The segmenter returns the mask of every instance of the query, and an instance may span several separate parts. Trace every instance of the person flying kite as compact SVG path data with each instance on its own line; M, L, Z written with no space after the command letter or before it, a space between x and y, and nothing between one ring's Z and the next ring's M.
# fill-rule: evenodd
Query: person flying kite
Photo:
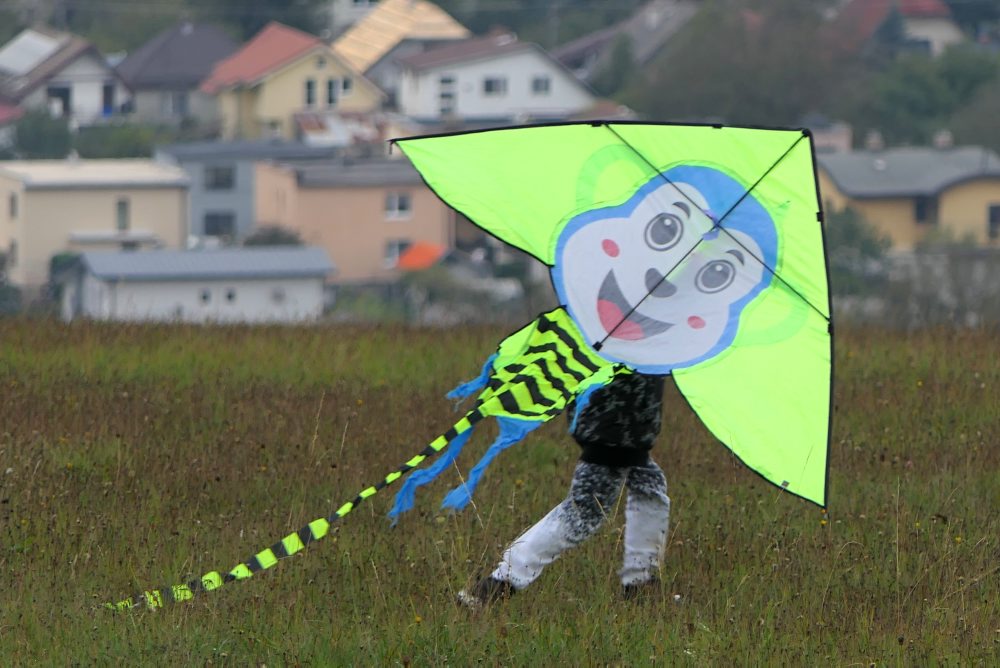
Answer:
M493 418L500 434L462 483L444 498L443 508L464 509L492 459L567 408L573 434L583 449L567 499L508 547L493 573L460 595L463 602L476 607L527 586L560 554L593 532L623 485L627 488L625 558L620 578L627 594L655 580L666 539L670 505L663 473L647 454L659 430L663 377L667 374L710 431L750 468L780 488L825 507L830 418L832 329L820 207L811 137L803 130L618 122L585 122L521 127L400 139L394 141L440 198L490 234L547 264L560 304L502 341L477 378L456 388L449 397L476 397L465 416L418 454L327 517L315 520L223 574L213 571L186 584L147 591L109 606L123 610L144 602L152 608L250 577L326 535L330 527L366 499L407 475L389 515L397 519L414 504L415 492L454 463L480 420ZM429 457L443 453L430 467L419 468Z

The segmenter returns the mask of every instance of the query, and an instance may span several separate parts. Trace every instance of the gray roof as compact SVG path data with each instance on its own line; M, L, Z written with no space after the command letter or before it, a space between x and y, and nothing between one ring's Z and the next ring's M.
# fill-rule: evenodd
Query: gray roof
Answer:
M976 178L1000 178L1000 155L981 147L932 148L905 147L873 151L858 151L846 153L817 154L817 161L830 177L839 190L848 196L858 198L934 196L951 186Z
M414 185L423 184L422 178L413 166L406 159L379 158L381 159L347 159L323 163L288 164L296 173L298 184L302 187L350 187Z
M308 145L300 142L291 142L280 140L246 140L242 141L209 141L171 144L157 147L157 152L168 155L179 161L257 160L301 160L329 158L337 154L339 149L332 147L321 147Z
M580 68L592 53L597 58L588 71L587 76L594 74L610 60L615 39L621 34L628 38L632 56L636 64L641 66L649 63L672 37L681 30L698 11L699 5L689 0L650 0L626 19L612 26L603 28L555 48L552 52L553 57L569 67Z
M82 265L98 278L127 281L257 279L280 278L324 278L335 269L325 250L316 247L273 246L269 247L235 248L204 250L97 251L81 253Z
M222 29L213 25L183 21L162 32L128 55L117 67L118 73L133 90L169 88L197 88L201 81L209 75L215 63L233 54L240 46Z

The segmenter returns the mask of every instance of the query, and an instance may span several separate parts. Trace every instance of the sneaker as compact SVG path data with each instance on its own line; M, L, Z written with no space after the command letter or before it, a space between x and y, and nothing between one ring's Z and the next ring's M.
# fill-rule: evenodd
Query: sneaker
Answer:
M661 583L658 577L654 577L648 580L634 582L623 586L621 591L623 600L646 600L654 598L658 598L661 590Z
M496 579L490 576L481 579L471 588L461 590L457 596L458 605L474 610L480 610L496 602L510 598L514 593L514 588L509 582Z

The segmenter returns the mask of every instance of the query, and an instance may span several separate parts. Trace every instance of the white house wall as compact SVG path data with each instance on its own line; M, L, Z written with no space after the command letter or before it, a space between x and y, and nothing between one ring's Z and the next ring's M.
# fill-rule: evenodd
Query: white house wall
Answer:
M114 76L104 63L91 55L85 55L72 62L27 97L22 106L29 108L48 108L47 89L54 86L69 86L71 93L72 120L81 125L93 124L104 118L103 99L103 87L105 83L114 83L115 89L112 112L117 111L129 96L129 92Z
M218 106L216 98L195 90L180 90L176 91L164 90L143 90L135 93L133 97L133 118L138 121L177 125L186 118L192 118L201 123L209 124L219 122ZM171 100L174 93L188 93L188 112L185 116L170 112Z
M538 52L532 49L482 60L429 69L418 72L408 70L403 73L399 93L399 107L403 113L422 120L437 119L440 115L439 80L442 75L455 77L455 115L465 119L490 119L528 114L537 117L562 117L585 110L593 105L594 99L590 92L570 74ZM483 91L484 81L488 77L505 77L507 81L507 94L486 96ZM537 76L549 76L550 92L546 95L532 94L532 79Z
M251 323L276 322L300 322L314 320L323 313L324 295L322 279L286 279L219 281L112 282L97 279L88 273L82 282L82 315L93 319L134 322ZM227 300L227 292L234 291L234 300ZM209 300L203 301L202 292L208 292Z

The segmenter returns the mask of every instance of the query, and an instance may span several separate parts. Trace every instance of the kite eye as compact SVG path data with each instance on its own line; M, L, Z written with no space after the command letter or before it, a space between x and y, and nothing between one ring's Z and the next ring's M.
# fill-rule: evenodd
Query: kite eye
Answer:
M658 251L668 250L677 244L683 233L683 222L677 215L670 213L660 213L649 222L645 230L645 242L652 249Z
M698 290L704 293L714 293L722 291L730 285L734 281L736 273L734 266L730 262L723 260L716 260L709 263L700 269L695 279L695 283Z

